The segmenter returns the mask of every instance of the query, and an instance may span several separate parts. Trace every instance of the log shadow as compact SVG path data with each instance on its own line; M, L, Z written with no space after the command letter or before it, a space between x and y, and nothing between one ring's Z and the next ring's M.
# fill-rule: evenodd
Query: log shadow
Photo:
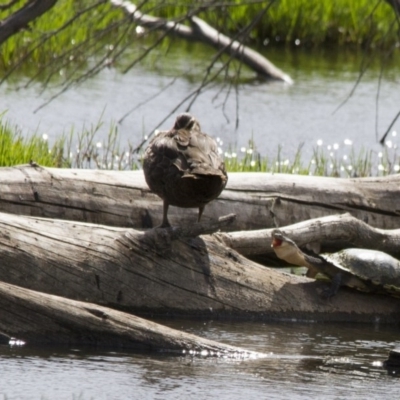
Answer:
M305 282L287 282L278 290L274 294L271 301L271 310L281 310L280 315L282 320L289 320L295 322L321 322L325 321L334 322L385 323L398 323L400 316L400 299L387 295L362 292L352 288L345 287L341 287L336 295L330 298L325 298L322 294L329 283L322 281L311 281ZM299 307L300 304L304 305Z

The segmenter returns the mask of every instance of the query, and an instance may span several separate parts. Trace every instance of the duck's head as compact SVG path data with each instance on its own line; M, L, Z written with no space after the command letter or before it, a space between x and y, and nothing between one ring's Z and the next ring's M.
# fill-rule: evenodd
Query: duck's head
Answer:
M200 130L200 126L199 123L195 117L188 113L182 113L177 116L175 122L173 129L178 130L180 129L191 130L195 128L199 130Z

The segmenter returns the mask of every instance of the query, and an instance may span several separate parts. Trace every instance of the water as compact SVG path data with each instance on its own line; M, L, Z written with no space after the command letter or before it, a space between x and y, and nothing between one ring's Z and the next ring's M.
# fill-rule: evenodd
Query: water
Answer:
M175 356L164 354L149 354L73 348L69 349L51 348L40 349L27 345L22 348L0 346L0 398L11 400L18 399L157 399L255 399L364 399L397 398L400 388L400 380L385 370L382 365L390 350L400 345L399 327L341 324L268 323L164 320L159 322L214 340L270 354L266 358L242 360Z
M399 64L397 58L390 59L379 81L382 66L379 56L374 60L353 94L343 106L337 109L351 94L366 56L353 52L310 52L305 50L291 51L267 49L265 55L294 78L295 84L291 86L280 83L267 83L254 78L252 72L246 71L236 94L234 89L219 82L203 91L190 110L200 120L203 130L222 140L224 152L231 147L240 152L241 147L248 147L248 141L253 138L260 153L271 158L276 158L279 145L282 149L282 155L292 160L299 146L304 143L302 152L305 160L309 160L313 149L319 145L329 153L350 154L352 147L358 152L362 147L377 153L383 149L377 142L398 112L400 103ZM71 89L35 113L36 109L58 91L57 82L42 94L39 82L23 89L26 78L21 77L0 87L0 110L8 110L7 119L19 125L25 133L45 133L51 140L74 127L76 131L94 124L101 118L104 123L102 137L106 136L110 123L120 120L126 113L135 108L118 126L122 148L127 149L128 142L136 146L145 135L151 133L154 129L182 99L198 87L201 76L200 72L210 57L209 49L200 45L182 53L179 46L174 47L156 66L139 66L124 75L114 69L105 70L95 78L76 88ZM388 148L392 151L399 143L400 119L392 128L388 138ZM161 124L162 128L171 128L176 112L185 110L189 102L185 103ZM182 77L174 81L176 74Z

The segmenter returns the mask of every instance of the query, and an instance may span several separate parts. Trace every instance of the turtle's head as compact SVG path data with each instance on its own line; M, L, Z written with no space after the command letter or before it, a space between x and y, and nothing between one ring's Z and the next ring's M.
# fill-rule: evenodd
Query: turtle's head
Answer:
M200 127L199 123L195 117L188 113L182 113L177 116L173 129L177 130L181 129L190 130L195 129L193 128L200 130Z
M304 265L304 259L302 256L303 254L294 241L287 237L282 231L278 230L274 230L272 233L272 241L271 246L275 252L277 257L291 264L296 265Z

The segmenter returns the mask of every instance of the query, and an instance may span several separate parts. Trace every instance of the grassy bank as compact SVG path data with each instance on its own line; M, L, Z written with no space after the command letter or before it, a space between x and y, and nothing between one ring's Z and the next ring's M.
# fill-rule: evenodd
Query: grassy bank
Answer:
M33 135L27 138L18 128L10 126L4 119L0 121L0 167L29 163L32 160L43 166L73 168L89 168L123 170L135 170L141 168L141 157L143 149L138 152L129 144L121 146L116 126L110 126L107 138L101 142L98 138L98 133L101 126L101 121L87 129L83 128L80 132L72 131L67 134L63 134L53 145L49 145L47 136ZM346 154L336 152L334 148L325 149L320 146L316 146L310 159L303 159L301 145L292 159L286 158L282 155L282 149L278 148L274 157L265 157L258 152L255 143L250 139L247 147L224 149L220 142L217 138L221 154L223 154L228 172L259 172L282 173L322 176L351 177L381 176L400 172L400 159L395 148L387 148L377 153L363 149L357 150L350 146Z
M341 0L332 1L328 0L277 0L257 2L253 1L233 0L228 4L224 3L209 11L205 10L199 15L223 32L228 32L233 35L244 28L250 26L251 23L263 9L268 9L251 31L251 38L259 44L280 44L316 46L348 45L370 47L388 46L399 41L397 30L396 16L392 8L383 0L379 1L359 0L355 1ZM185 7L186 1L181 1L182 7L175 6L180 3L175 1L173 6L160 5L160 2L153 1L148 6L167 18L176 17L187 11ZM191 9L196 9L196 2L192 3Z
M0 167L21 164L25 164L34 161L43 166L56 167L63 167L67 165L65 162L65 155L64 138L59 139L51 149L46 137L40 137L36 135L26 138L18 128L11 126L1 118L0 121Z
M296 46L322 46L343 45L362 46L367 48L378 47L388 47L399 41L394 12L385 1L313 0L281 0L260 2L236 0L226 3L217 3L211 8L198 10L199 6L204 6L204 2L180 0L173 2L149 0L143 3L142 11L156 16L168 18L180 18L189 12L195 13L223 32L233 36L250 25L252 20L264 9L268 8L261 20L250 29L250 37L254 44L264 45L285 44ZM135 33L135 26L130 26L129 19L121 10L112 7L110 2L59 0L54 8L31 24L29 28L13 36L2 45L0 63L5 69L26 55L25 72L29 72L33 65L43 67L64 53L65 61L60 60L61 65L72 58L83 67L87 64L87 52L101 56L117 52L116 42L121 47L134 47L138 40ZM0 11L0 21L10 15L10 11Z

